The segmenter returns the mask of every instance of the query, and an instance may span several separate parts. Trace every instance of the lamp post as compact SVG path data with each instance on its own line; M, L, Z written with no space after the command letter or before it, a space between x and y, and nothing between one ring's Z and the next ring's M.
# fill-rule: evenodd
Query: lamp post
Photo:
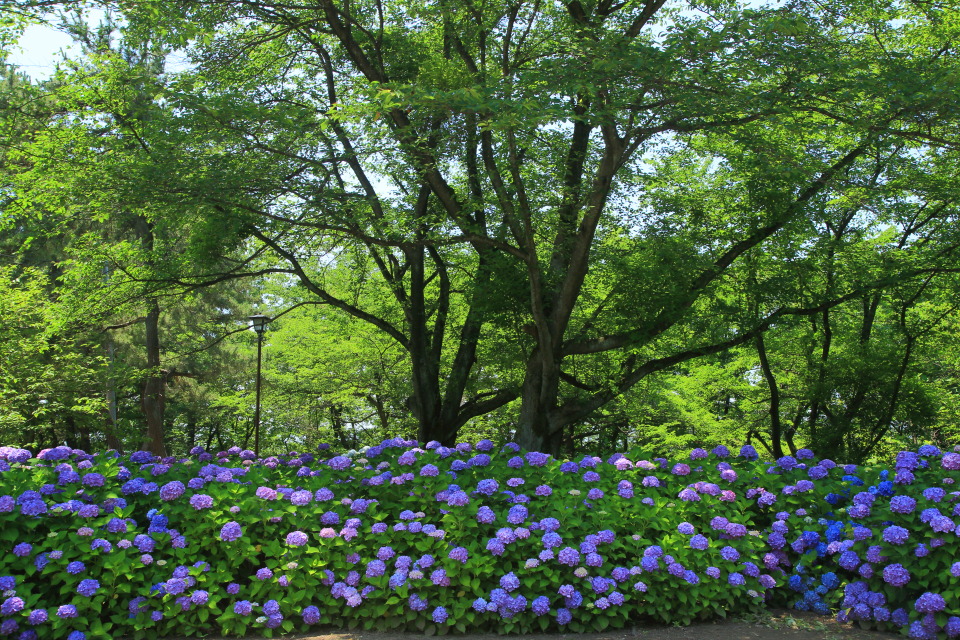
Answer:
M261 375L262 347L263 337L269 317L261 314L257 314L249 317L252 322L252 327L257 333L258 338L257 342L258 346L257 372L256 383L256 402L254 420L255 445L254 450L255 455L259 458L260 424L261 388Z

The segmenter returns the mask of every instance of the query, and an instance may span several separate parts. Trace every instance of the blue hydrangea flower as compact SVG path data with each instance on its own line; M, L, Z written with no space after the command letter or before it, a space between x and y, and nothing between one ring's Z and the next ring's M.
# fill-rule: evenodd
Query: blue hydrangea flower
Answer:
M917 599L914 606L915 610L921 613L936 613L943 610L946 606L946 602L940 594L931 592L925 592Z
M720 554L723 559L733 562L739 560L741 554L733 547L729 546L725 546L720 550Z

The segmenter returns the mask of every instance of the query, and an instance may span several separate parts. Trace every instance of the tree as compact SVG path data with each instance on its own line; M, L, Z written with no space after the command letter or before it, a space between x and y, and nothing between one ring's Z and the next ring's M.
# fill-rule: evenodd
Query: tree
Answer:
M5 440L31 443L35 446L54 446L67 442L90 450L103 411L102 382L104 364L83 332L62 324L47 297L48 283L44 275L36 270L3 265L0 269L0 312L5 321L0 324L0 432Z
M555 451L561 434L652 372L754 340L782 317L817 313L861 292L845 289L817 299L799 297L724 309L720 286L751 252L772 251L804 241L819 203L861 187L843 178L871 157L898 148L901 154L923 154L953 135L956 99L948 77L957 70L937 15L899 6L865 13L855 6L760 8L725 5L670 13L659 2L483 5L430 3L414 7L378 2L340 4L325 0L308 11L286 3L185 3L185 20L211 28L228 23L245 25L194 49L208 89L236 99L238 75L219 65L244 53L260 89L241 108L194 104L242 133L247 150L294 159L288 169L297 176L272 187L291 197L281 215L258 204L256 212L281 225L272 236L257 227L249 232L297 268L297 253L278 239L303 226L363 243L381 260L385 282L411 282L398 299L404 306L405 330L328 299L406 343L414 368L415 410L422 425L433 423L423 390L437 379L436 357L424 360L425 347L438 348L425 332L422 291L429 260L441 287L451 242L464 242L477 257L473 283L525 274L527 344L518 437L528 447ZM678 212L641 211L644 192L658 179L643 170L658 145L697 146L707 162L736 168L726 179L738 199L722 212L710 211L710 200ZM646 253L648 262L620 279L653 274L653 284L628 306L615 285L598 298L604 245L614 235L621 235L621 251ZM571 357L613 354L605 385L590 392L569 376ZM691 331L705 313L722 313L724 319L706 339L674 343L674 334ZM900 265L860 288L872 291L916 272ZM374 188L375 180L396 190L396 198ZM272 125L254 127L253 112ZM683 219L693 231L666 225ZM234 211L244 204L235 198L224 203Z
M235 328L234 312L245 318L250 309L234 281L198 291L161 289L154 283L168 280L182 259L178 235L152 217L148 204L132 196L136 187L120 179L115 188L97 189L94 185L111 182L118 166L129 168L129 161L145 149L137 136L115 130L106 123L142 123L163 110L151 100L162 69L163 52L153 43L134 38L116 41L116 25L110 18L94 29L75 16L63 24L84 46L84 58L66 63L52 80L34 85L23 79L16 86L16 103L4 104L5 195L2 240L11 261L22 266L38 265L47 270L51 300L43 313L55 313L62 324L85 331L87 338L102 342L91 355L90 369L105 373L107 403L102 430L110 448L144 447L165 456L174 421L167 411L172 383L190 378L211 384L218 375L230 376L233 345L213 339L211 331L222 335ZM195 390L181 383L181 397L172 397L178 413L197 414L185 399ZM192 445L196 424L187 419L186 433L176 435ZM108 358L107 372L103 372L103 354ZM196 263L211 264L206 257Z

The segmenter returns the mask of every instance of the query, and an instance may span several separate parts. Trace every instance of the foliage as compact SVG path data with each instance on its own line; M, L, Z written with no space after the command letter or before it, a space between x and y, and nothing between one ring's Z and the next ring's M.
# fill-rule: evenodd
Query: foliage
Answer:
M104 407L101 384L106 362L86 333L61 322L56 307L50 305L47 296L48 279L36 269L21 270L0 265L0 316L5 319L0 325L0 434L6 438L16 438L19 442L56 443L85 433L88 444L91 431L95 431Z
M673 463L637 452L565 462L509 444L498 450L490 440L450 448L395 439L348 455L291 454L261 459L237 446L214 456L196 448L189 459L158 459L148 453L91 455L64 446L38 452L3 447L0 465L0 538L10 551L0 561L5 633L32 627L45 637L97 638L261 632L269 636L322 623L352 628L415 628L431 634L470 629L525 633L546 629L602 630L644 620L683 624L784 600L791 589L809 591L801 602L823 612L842 586L848 597L842 604L861 619L868 586L885 594L867 613L892 627L924 628L925 638L960 624L955 582L957 534L942 513L899 508L904 496L947 505L957 500L933 484L958 480L960 455L928 447L899 454L893 482L881 467L838 466L805 450L771 464L760 461L751 446L732 458L725 447L693 450L686 461ZM903 564L913 577L908 587L890 588L870 579ZM890 539L894 523L923 545L923 554ZM872 543L864 565L856 551ZM852 497L855 486L878 484ZM806 589L812 582L825 585L821 592Z

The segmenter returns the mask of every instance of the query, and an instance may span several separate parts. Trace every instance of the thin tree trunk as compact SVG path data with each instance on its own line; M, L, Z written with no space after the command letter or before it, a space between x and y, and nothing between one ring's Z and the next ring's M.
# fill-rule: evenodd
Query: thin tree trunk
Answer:
M780 398L778 384L770 365L762 333L755 339L762 371L767 383L770 394L769 407L771 430L771 444L774 456L779 459L783 457L782 438L783 433L780 414Z

